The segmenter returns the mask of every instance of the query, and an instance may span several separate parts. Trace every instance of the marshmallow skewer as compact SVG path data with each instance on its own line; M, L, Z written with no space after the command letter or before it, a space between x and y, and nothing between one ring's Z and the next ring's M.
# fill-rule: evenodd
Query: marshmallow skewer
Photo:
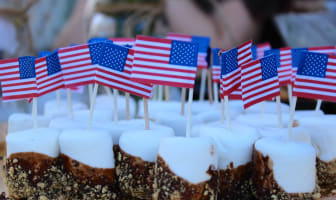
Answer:
M322 101L321 99L318 99L317 102L315 109L315 114L313 115L317 116L319 113L321 107Z
M125 94L126 108L126 120L130 120L130 99L129 101L130 97L130 95L127 91Z
M89 84L88 87L89 99L90 107L92 103L92 97L93 93L92 95L93 91L93 87L92 84Z
M160 85L158 87L158 101L162 101L163 97L163 87L164 86Z
M37 97L34 97L33 100L32 110L33 124L33 128L36 129L38 128L37 117Z
M144 107L144 111L145 125L145 129L148 130L150 129L149 124L149 119L148 104L148 100L145 98L143 98Z
M293 99L292 92L292 86L293 85L289 84L287 85L288 93L288 97L290 107L292 103L292 97Z
M225 113L224 109L225 109L224 99L221 99L221 123L223 123L224 125Z
M61 98L60 90L56 90L56 95L57 107L60 108L60 104Z
M290 108L290 117L288 127L288 140L292 135L292 129L294 121L295 108L296 106L297 101L297 97L295 95L292 99L292 104Z
M265 103L263 100L261 103L261 116L264 117L265 109Z
M114 89L113 90L113 96L114 112L114 122L117 123L118 121L118 95L119 97L118 92L118 90Z
M165 97L165 101L168 102L169 102L170 96L170 90L169 86L164 86Z
M211 71L209 70L207 70L207 75L208 91L208 95L209 103L212 104L213 102L213 94L211 82L212 82L211 75Z
M186 91L186 88L182 88L181 93L181 115L184 116L185 106Z
M200 88L199 99L201 102L204 101L205 92L205 88L206 80L207 71L206 69L202 69L201 79Z
M282 127L283 122L282 124L282 118L281 107L280 96L276 96L277 109L278 121L279 128L283 128Z
M74 118L73 115L73 109L72 102L71 91L68 87L67 90L67 103L68 105L70 118L72 119Z
M95 82L92 96L92 102L90 106L90 111L88 125L88 130L90 130L91 129L93 116L94 108L96 100L96 96L98 91L98 86L100 86L96 83Z
M189 89L188 104L187 118L186 133L186 137L190 137L191 133L191 121L192 109L193 93L193 88L191 88Z
M213 87L214 99L215 104L218 105L219 101L218 103L218 84L217 83L213 83Z
M225 110L226 116L227 126L228 130L231 130L231 120L230 115L229 104L229 100L227 95L225 95L224 98Z

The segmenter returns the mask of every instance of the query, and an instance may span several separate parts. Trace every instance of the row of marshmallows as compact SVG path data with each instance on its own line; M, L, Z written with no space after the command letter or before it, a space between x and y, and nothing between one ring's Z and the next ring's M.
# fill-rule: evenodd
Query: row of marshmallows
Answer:
M174 137L174 132L172 128L154 124L151 125L151 130L141 130L142 123L138 120L132 120L120 131L95 126L89 131L84 128L67 128L63 129L43 128L12 133L7 136L6 184L12 197L19 198L26 198L32 195L45 195L49 198L65 194L63 190L78 191L67 194L72 198L86 198L95 191L93 198L98 198L104 194L103 190L93 190L99 186L103 189L106 185L112 196L126 195L147 199L153 195L158 199L168 199L173 196L177 195L183 199L200 199L213 197L218 194L224 199L242 198L244 196L253 194L262 199L268 199L274 195L280 198L289 199L296 197L303 199L328 193L335 188L335 143L336 137L333 133L333 126L334 116L302 117L293 131L293 139L288 141L283 130L269 124L272 120L272 114L265 113L264 120L260 119L260 115L246 113L236 119L233 123L230 132L221 122L216 122L194 126L192 132L192 138ZM48 173L52 173L49 168L58 167L61 174L67 174L56 192L47 185L56 181L50 181ZM17 180L26 186L14 187ZM22 170L26 172L28 179L22 179ZM47 163L46 168L41 167L35 163ZM22 192L22 190L37 192L33 193ZM38 187L44 183L48 187ZM317 189L319 184L321 191ZM218 186L217 180L221 181ZM108 168L112 170L107 173ZM110 177L113 172L115 176Z

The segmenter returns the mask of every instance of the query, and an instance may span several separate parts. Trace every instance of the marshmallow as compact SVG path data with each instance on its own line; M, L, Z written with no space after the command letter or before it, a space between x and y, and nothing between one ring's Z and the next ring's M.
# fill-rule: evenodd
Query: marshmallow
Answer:
M217 169L218 161L218 155L215 146L214 141L209 137L188 138L180 137L176 137L174 138L167 138L162 141L159 148L158 154L168 165L171 171L175 173L178 176L190 182L190 183L197 184L204 181L208 181L211 177L207 172L210 168Z
M8 133L12 133L14 132L26 130L34 128L33 127L33 118L31 114L21 113L14 113L10 115L8 121ZM47 116L37 116L37 121L38 127L48 127L50 122L51 118Z
M92 122L111 122L113 119L113 110L107 109L95 108L93 112ZM78 110L73 112L74 119L80 121L88 121L89 119L90 114L90 110L84 109L86 110Z
M259 140L255 143L255 147L256 151L261 153L265 157L269 157L268 165L273 172L274 179L279 186L287 193L312 193L315 188L316 168L315 170L316 158L316 152L314 148L310 145L302 142L290 141L283 139L267 137ZM260 177L264 174L257 174L257 178L261 180ZM263 167L256 164L256 170L260 169L257 167ZM259 183L256 187L263 187Z
M142 160L150 162L155 162L157 153L159 146L160 142L163 138L170 137L174 137L174 132L172 128L160 125L152 125L149 130L135 130L125 131L121 136L119 141L119 145L121 149L130 155L140 157Z
M263 137L271 137L278 138L287 139L288 135L288 129L286 128L281 128L283 129L277 128L259 128L258 131L262 138ZM292 130L292 134L290 138L290 139L295 141L302 142L309 144L311 144L311 138L308 129L303 127L293 127Z
M67 130L62 132L59 138L60 148L61 153L64 154L72 159L87 165L91 167L100 168L115 168L113 153L113 143L111 135L107 132L102 130L97 130L75 129Z
M256 129L248 126L232 123L230 132L225 125L217 122L218 123L201 126L199 127L198 134L201 136L209 136L214 139L219 156L219 169L227 169L230 165L230 163L233 163L234 168L251 162L252 158L252 149L254 142L260 137Z
M148 110L149 116L150 118L154 118L157 112L167 112L180 113L181 109L181 102L175 101L163 102L165 101L157 101L149 100L148 103ZM139 102L139 109L138 116L140 117L144 117L144 107L143 102L141 99Z
M47 101L44 105L44 115L47 116L54 118L55 117L61 117L68 116L69 114L69 109L68 104L66 100L60 100L60 105L58 105L57 100L49 100L51 101ZM83 103L78 101L72 100L72 110L74 111L78 110L87 109L87 105Z
M59 145L58 143L59 131L54 129L46 128L40 128L36 129L31 129L14 133L7 135L6 139L7 147L7 156L8 158L11 154L31 152L43 154L54 158L59 155Z
M260 113L262 109L262 105L264 104L264 112L266 113L277 114L277 103L274 101L264 101L263 103L259 103L254 105L250 107L245 111L248 113ZM289 106L287 104L281 103L281 112L284 113L289 113Z
M113 97L113 96L104 95L100 95L96 97L96 100L95 109L103 110L105 109L109 110L113 113L114 113L113 108L114 110ZM118 107L118 118L122 120L125 119L126 119L126 97L121 95L118 95L117 103ZM133 118L135 117L136 113L136 103L134 99L135 98L130 97L129 100L129 105L130 117Z
M249 110L247 114L244 114L240 115L234 120L239 123L243 123L254 127L261 128L275 128L279 126L278 123L278 118L277 114L269 113L264 113L264 115L263 115L260 113L249 113ZM288 127L289 115L282 114L282 127Z

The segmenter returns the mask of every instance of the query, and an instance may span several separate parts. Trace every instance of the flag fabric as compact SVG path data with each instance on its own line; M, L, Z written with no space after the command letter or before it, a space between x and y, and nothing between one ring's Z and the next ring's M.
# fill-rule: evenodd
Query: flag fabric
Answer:
M63 74L64 83L67 88L90 84L92 84L95 82L96 64L98 64L100 58L103 42L95 42L97 43L92 43L62 48L58 50L58 56L60 61L61 67Z
M35 60L36 81L38 93L38 97L43 95L54 91L64 87L64 84L62 71L61 66L59 60L58 54L59 53L55 52L47 56L42 57Z
M35 72L35 57L29 56L15 58L0 60L0 77L2 89L2 100L5 101L17 100L24 99L28 99L32 98L37 97L36 75Z
M280 91L278 77L278 72L277 70L279 63L276 55L272 55L253 61L241 66L241 75L242 95L243 103L245 109L255 104L272 98L280 95Z
M302 54L301 61L298 68L293 90L293 96L308 98L313 99L318 99L335 102L336 100L336 56L318 53L308 52L303 52Z
M100 84L139 96L145 98L151 98L152 94L153 86L150 84L139 83L131 80L131 71L133 60L134 54L134 50L114 44L110 43L105 43L102 52L101 59L97 67L96 82Z
M221 83L222 93L221 98L224 98L224 96L229 96L233 90L234 90L239 87L239 85L241 81L241 65L248 62L252 61L252 55L251 51L252 41L249 41L233 49L226 51L221 54Z
M194 36L185 34L173 33L168 33L166 38L168 39L181 41L192 42L198 43L198 51L197 68L202 69L207 69L208 67L207 57L208 55L208 49L210 46L210 37L200 36Z
M110 38L108 39L114 42L112 43L122 46L129 46L131 47L135 45L135 39L133 38Z
M220 82L221 68L220 62L220 58L219 54L220 50L219 48L212 48L212 79L214 83L218 83Z
M317 47L300 48L296 48L292 49L291 53L292 55L292 76L291 80L293 84L294 83L296 74L301 57L301 53L303 52L310 51L308 52L322 53L331 55L336 54L336 46L315 46Z
M51 54L53 52L47 51L40 51L38 54L38 58L46 56Z
M269 42L264 42L266 43L256 44L257 45L252 45L251 49L252 53L252 56L253 60L259 59L263 57L264 57L264 53L266 50L270 50L271 48L271 46Z
M197 64L198 44L189 42L180 41L144 36L137 36L136 39L134 59L131 78L135 81L139 82L173 86L178 87L193 88L195 80L197 68Z
M279 69L278 67L278 72L279 82L280 86L291 84L292 74L292 53L291 48L287 47L283 47L285 48L274 49L265 51L265 56L271 55L272 54L276 55L278 62L280 62Z

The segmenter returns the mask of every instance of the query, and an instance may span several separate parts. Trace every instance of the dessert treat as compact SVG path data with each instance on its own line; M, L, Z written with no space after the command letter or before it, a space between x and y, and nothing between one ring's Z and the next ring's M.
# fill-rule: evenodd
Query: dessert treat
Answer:
M235 120L237 123L241 123L258 128L278 128L278 118L277 114L270 113L266 113L266 112L262 115L259 110L259 113L249 113L249 111L246 112L248 113L239 115ZM282 123L283 123L282 127L288 127L289 115L286 114L282 114ZM276 107L273 108L276 110Z
M33 118L31 114L21 113L14 113L10 115L8 121L8 133L12 133L14 132L27 130L33 128ZM51 118L47 116L38 116L37 119L38 127L44 128L42 127L48 127L50 122Z
M219 121L217 120L221 119L221 111L219 108L216 110L205 111L193 116L193 120L194 124L203 123L209 123ZM230 114L231 120L234 120L240 113L241 115L241 110L237 109L230 109Z
M314 117L318 116L320 117L324 117L325 115L323 111L321 110L317 111L317 114L315 110L296 110L295 112L295 116L298 118L310 116Z
M320 197L320 193L317 192L316 175L316 170L315 166L316 162L316 152L312 145L305 143L278 138L267 137L256 141L253 154L254 168L253 175L254 187L253 191L257 198L258 199L281 199L285 200L294 199L314 199Z
M96 97L96 102L95 109L106 109L112 111L112 114L114 109L113 101L113 97L106 95L100 95ZM125 96L121 95L118 95L118 101L117 99L118 107L118 116L120 120L122 120L126 119L126 100ZM136 116L136 103L134 99L130 97L129 100L129 105L130 117L133 118Z
M181 109L181 102L177 101L171 101L167 102L161 101L157 101L149 100L148 103L149 104L148 109L149 115L150 117L154 117L158 112L166 112L180 113ZM139 106L138 117L144 117L144 109L143 102L141 99L139 102ZM155 120L154 118L153 120ZM185 107L186 109L186 106Z
M113 110L109 109L106 108L102 109L95 108L93 114L92 121L95 122L99 122L103 123L112 122L113 120ZM88 121L90 113L91 112L87 109L83 110L78 110L73 112L74 118L75 120L82 121Z
M157 157L157 161L155 169L155 179L153 199L155 200L168 199L181 199L204 200L217 199L218 174L217 167L218 155L213 140L209 137L188 138L180 137L173 138L167 138L162 140Z
M9 197L15 199L56 199L62 196L62 183L65 178L61 163L59 161L59 142L58 144L59 131L48 128L41 128L37 129L32 129L18 132L7 135L6 141L7 143L7 157L4 169L5 184L7 186Z
M142 199L150 199L153 193L154 173L155 162L160 142L164 138L170 137L174 136L174 131L168 127L157 125L152 125L150 130L140 130L142 129L126 131L121 135L119 143L120 151L117 157L116 175L117 175L119 187L123 195L127 197L127 199L135 198Z
M290 139L295 141L302 142L309 144L311 144L311 138L309 132L310 132L308 129L301 126L297 126L292 128L292 134ZM288 138L288 129L286 128L281 128L283 129L277 128L259 128L258 131L261 137L270 137L286 139Z
M274 101L264 101L263 103L259 103L254 105L250 107L246 110L246 113L260 113L262 109L262 104L264 104L264 112L267 113L277 114L277 103ZM284 113L289 113L289 105L282 103L281 104L281 112Z
M200 126L198 132L199 136L209 136L213 138L215 142L219 157L219 182L218 199L224 200L239 199L243 200L244 199L249 200L254 198L251 191L253 164L252 159L253 143L260 137L256 129L248 126L234 123L231 126L231 132L226 128L226 124L218 123L212 123L212 124Z
M67 178L67 183L63 186L67 199L117 199L118 196L115 181L115 167L113 151L113 144L112 137L105 131L99 130L74 129L63 131L59 138L61 156Z
M307 128L311 137L312 142L317 150L317 169L318 183L321 189L322 196L328 196L332 194L330 193L335 193L336 187L336 143L335 120L335 116L324 115L326 116L314 117L307 117L299 119L299 126L302 127Z
M69 109L68 104L66 100L60 100L60 104L58 106L57 100L48 100L44 105L44 115L47 116L54 118L57 117L61 117L68 116L69 114ZM88 108L87 105L81 102L74 100L72 100L72 107L73 111L78 110L86 109Z
M87 128L88 125L87 124L88 118L86 121L82 120L71 119L70 117L66 116L67 117L62 117L56 118L50 121L49 127L52 128L58 129L61 131L68 129ZM95 124L96 123L93 123L93 127Z
M176 136L185 136L187 119L186 116L182 116L180 113L176 112L168 112L170 111L160 112L158 111L154 116L156 122L159 124L170 127L174 130ZM193 120L192 123L193 125Z

